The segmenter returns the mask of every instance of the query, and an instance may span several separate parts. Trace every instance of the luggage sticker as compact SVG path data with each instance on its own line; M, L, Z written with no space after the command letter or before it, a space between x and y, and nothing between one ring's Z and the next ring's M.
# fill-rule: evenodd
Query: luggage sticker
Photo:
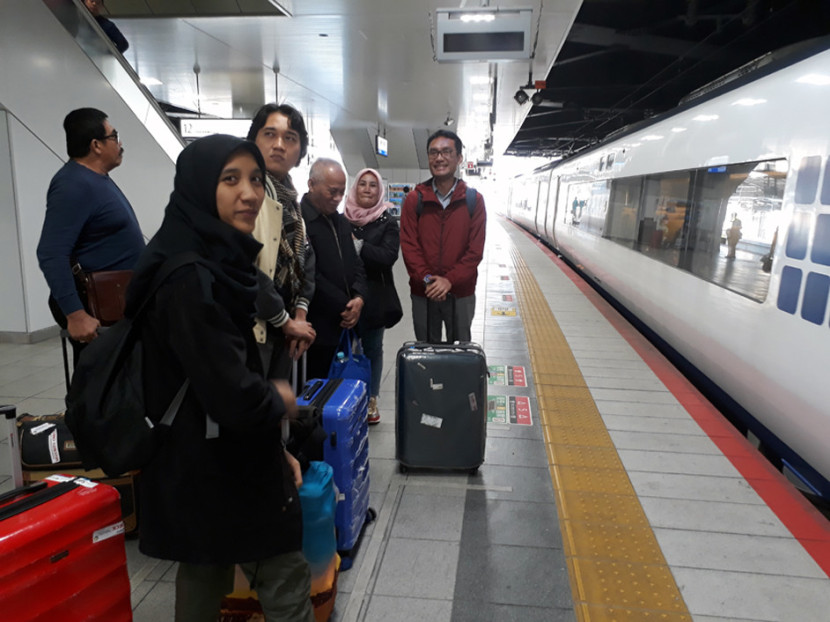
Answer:
M92 535L92 542L95 544L116 536L125 533L125 528L123 520L119 522L95 531Z
M33 436L37 435L41 433L49 430L57 426L55 425L57 424L48 422L34 427L30 429L30 434Z
M432 378L430 378L430 388L435 391L439 390L443 390L443 383L434 383Z
M47 444L51 462L54 464L60 462L60 453L58 445L58 430L56 429L49 434L47 441Z
M433 427L439 430L442 426L443 419L441 418L422 413L420 424L428 426Z
M472 392L468 394L468 398L470 406L470 410L473 412L477 411L478 407L475 393Z

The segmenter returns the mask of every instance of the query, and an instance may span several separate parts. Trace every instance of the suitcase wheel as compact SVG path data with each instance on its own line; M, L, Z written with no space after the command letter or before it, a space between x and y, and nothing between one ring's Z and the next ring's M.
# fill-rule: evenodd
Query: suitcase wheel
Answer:
M367 513L365 523L369 523L373 522L376 518L377 517L377 513L375 509L370 507L367 509Z
M399 463L399 472L403 474L404 474L408 472L408 467L405 465L401 463Z

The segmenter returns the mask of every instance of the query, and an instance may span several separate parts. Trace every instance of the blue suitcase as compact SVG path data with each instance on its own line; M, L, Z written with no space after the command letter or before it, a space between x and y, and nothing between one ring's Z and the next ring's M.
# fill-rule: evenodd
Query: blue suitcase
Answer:
M343 558L342 569L347 569L351 566L353 549L357 546L364 525L374 519L375 513L369 507L369 452L367 415L368 397L365 383L359 380L343 379L312 379L307 382L297 399L298 407L315 409L322 414L322 426L328 436L323 443L323 460L332 467L339 496L335 514L335 524L337 532L337 549Z

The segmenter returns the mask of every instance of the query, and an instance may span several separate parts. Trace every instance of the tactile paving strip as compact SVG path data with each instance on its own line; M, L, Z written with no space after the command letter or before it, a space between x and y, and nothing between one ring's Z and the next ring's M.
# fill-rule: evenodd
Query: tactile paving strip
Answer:
M535 279L516 249L512 247L517 299L525 330L553 485L557 496L558 510L577 619L584 622L639 621L691 622L691 617L621 461L570 349Z

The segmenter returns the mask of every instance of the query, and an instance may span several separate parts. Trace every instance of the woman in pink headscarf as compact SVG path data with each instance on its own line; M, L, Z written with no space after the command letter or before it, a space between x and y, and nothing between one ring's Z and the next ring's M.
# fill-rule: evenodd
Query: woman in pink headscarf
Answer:
M364 264L368 282L368 293L358 326L365 354L371 362L372 372L368 418L370 424L379 423L380 419L377 403L383 368L382 344L384 329L393 327L402 318L402 308L394 284L392 267L399 255L400 241L399 227L396 221L386 210L393 205L383 200L385 192L380 174L373 169L363 169L356 175L357 180L346 197L344 214L351 223L355 247Z

